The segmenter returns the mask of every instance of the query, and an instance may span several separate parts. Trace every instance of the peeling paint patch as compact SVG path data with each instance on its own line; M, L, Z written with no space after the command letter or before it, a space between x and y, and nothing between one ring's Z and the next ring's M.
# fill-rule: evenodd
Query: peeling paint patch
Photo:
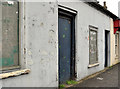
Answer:
M54 9L55 8L51 7L52 12L54 13Z
M54 52L50 52L49 54L53 56L54 56Z
M65 32L66 31L69 29L65 28Z
M52 2L49 2L50 5Z
M51 29L50 32L54 32L55 31Z
M9 5L14 5L14 1L7 1Z
M54 26L54 24L50 25L53 26Z
M28 51L28 55L32 55L32 52L30 51Z
M33 27L35 24L32 24Z
M45 4L42 5L45 6Z
M49 54L45 51L41 51L41 55L47 55Z
M64 39L66 37L64 33L63 36Z
M40 26L43 26L45 24L41 23Z
M33 66L33 60L29 59L27 62L27 64L31 66L32 64Z

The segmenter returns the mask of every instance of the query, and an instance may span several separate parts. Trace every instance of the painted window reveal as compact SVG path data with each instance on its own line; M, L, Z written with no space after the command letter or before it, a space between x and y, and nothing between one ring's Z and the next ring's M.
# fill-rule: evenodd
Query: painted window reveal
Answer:
M118 53L119 45L119 34L117 32L115 35L115 57L118 57Z
M2 57L0 59L0 67L4 67L2 68L9 67L18 66L19 62L18 60L19 56L18 57L19 53L19 5L18 1L13 0L15 1L9 0L11 1L6 0L8 1L2 2Z
M94 64L98 62L97 51L97 29L95 28L91 28L90 26L89 38L90 36L89 43L89 64Z

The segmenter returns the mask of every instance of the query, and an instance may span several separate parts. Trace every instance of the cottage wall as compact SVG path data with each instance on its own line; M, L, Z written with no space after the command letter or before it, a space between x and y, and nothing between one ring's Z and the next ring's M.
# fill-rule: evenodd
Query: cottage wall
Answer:
M104 14L92 7L91 7L88 5L84 3L73 2L69 3L60 2L59 4L70 8L77 11L79 13L76 16L76 30L75 28L76 34L75 33L76 37L76 64L77 76L77 80L79 80L89 75L104 69L105 55L105 30L111 31L110 30L110 17ZM88 68L89 64L89 25L93 26L98 28L98 58L99 66L94 67L90 68Z
M2 80L3 86L4 87L47 87L45 86L53 87L57 87L58 85L58 4L69 8L77 11L77 14L75 18L75 22L76 48L76 59L75 57L76 62L76 66L77 78L75 79L79 80L89 75L104 69L105 51L105 30L111 31L110 30L110 17L106 15L92 7L84 3L78 2L80 0L76 0L76 2L70 2L66 3L60 2L51 2L29 2L21 3L21 5L20 10L21 14L20 23L21 21L20 28L20 32L21 36L20 37L21 41L20 42L21 46L20 50L21 50L20 55L21 59L20 60L22 69L26 68L31 70L30 74L14 77ZM93 26L97 28L98 28L98 58L99 66L88 68L89 64L89 25Z
M58 17L57 12L58 14L57 3L55 2L24 2L26 3L22 2L20 4L20 31L21 37L20 35L21 52L20 56L21 58L20 60L22 69L26 69L26 68L31 70L32 71L28 74L2 80L2 83L3 87L47 87L45 86L53 87L57 87L58 85L58 45L57 47L58 41L58 26L57 28L58 21Z

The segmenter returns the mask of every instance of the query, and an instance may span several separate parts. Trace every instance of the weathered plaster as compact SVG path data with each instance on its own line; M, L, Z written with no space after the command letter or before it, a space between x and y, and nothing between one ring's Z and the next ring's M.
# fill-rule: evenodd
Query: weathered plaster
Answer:
M21 2L20 5L20 45L20 55L21 59L20 61L22 69L27 68L31 69L31 73L27 75L19 76L2 80L3 82L3 87L47 87L45 86L53 87L57 87L58 85L58 67L58 47L57 49L58 41L58 33L57 29L58 29L57 21L58 17L57 12L57 2Z
M3 86L6 87L35 87L58 87L58 3L56 2L27 2L23 3L22 1L21 6L21 16L20 20L21 24L20 26L21 40L21 52L20 56L21 58L20 60L22 69L23 68L29 68L31 71L31 73L27 75L20 76L3 80ZM76 0L76 1L70 3L70 2L67 3L59 2L59 4L77 11L77 14L75 19L76 25L75 23L76 47L76 63L77 79L75 80L79 80L89 75L104 69L104 63L105 57L104 53L105 43L105 38L104 33L106 29L110 31L110 17L109 17L92 7L84 3L78 2L80 0ZM98 28L98 58L99 66L88 68L89 62L89 25L94 26Z
M111 26L110 35L111 43L110 41L111 47L111 53L110 51L111 55L110 53L111 59L111 66L116 64L117 62L118 64L118 59L116 59L115 54L115 36L114 32L113 19L111 19Z
M77 0L75 1L77 2L69 2L71 3L67 2L68 3L63 2L59 2L59 4L77 11L78 14L76 16L76 65L77 75L77 79L75 80L79 80L89 75L104 69L105 51L104 53L105 44L105 40L104 40L105 38L104 33L105 35L105 30L109 30L110 32L110 17L108 17L108 16L104 14L92 7L91 7L88 5L84 3L78 3ZM98 60L99 66L91 67L93 68L88 68L89 62L89 25L93 26L98 28Z

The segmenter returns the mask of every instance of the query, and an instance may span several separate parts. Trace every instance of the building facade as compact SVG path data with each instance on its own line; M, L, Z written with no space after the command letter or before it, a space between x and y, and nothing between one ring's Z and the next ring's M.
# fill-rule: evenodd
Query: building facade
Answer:
M111 21L111 24L112 24L114 25L110 25L112 26L111 27L111 51L112 49L111 54L111 65L118 64L116 63L120 62L120 25L119 27L120 19L119 21L120 15L120 1L118 4L118 14L119 18L117 19L113 19L115 20ZM113 23L115 24L112 23L115 22Z
M1 5L2 9L0 10L3 12L0 18L2 19L2 36L0 39L2 40L1 44L3 49L1 59L2 63L0 67L2 67L2 71L1 76L2 80L2 86L5 87L58 87L59 83L61 84L71 79L77 80L78 81L85 77L102 70L106 67L110 66L111 62L110 55L110 47L111 21L118 17L113 14L95 2L81 2L78 0L73 1L75 2L60 2L55 0L54 2L24 2L26 1L20 2L15 2L11 1L7 2L3 2ZM10 77L15 76L17 77Z
M119 61L119 31L115 32L115 27L114 29L115 25L116 24L112 24L116 21L111 19L111 37L110 35L111 39L111 43L110 41L111 47L111 53L110 51L111 55L111 66L117 64Z

